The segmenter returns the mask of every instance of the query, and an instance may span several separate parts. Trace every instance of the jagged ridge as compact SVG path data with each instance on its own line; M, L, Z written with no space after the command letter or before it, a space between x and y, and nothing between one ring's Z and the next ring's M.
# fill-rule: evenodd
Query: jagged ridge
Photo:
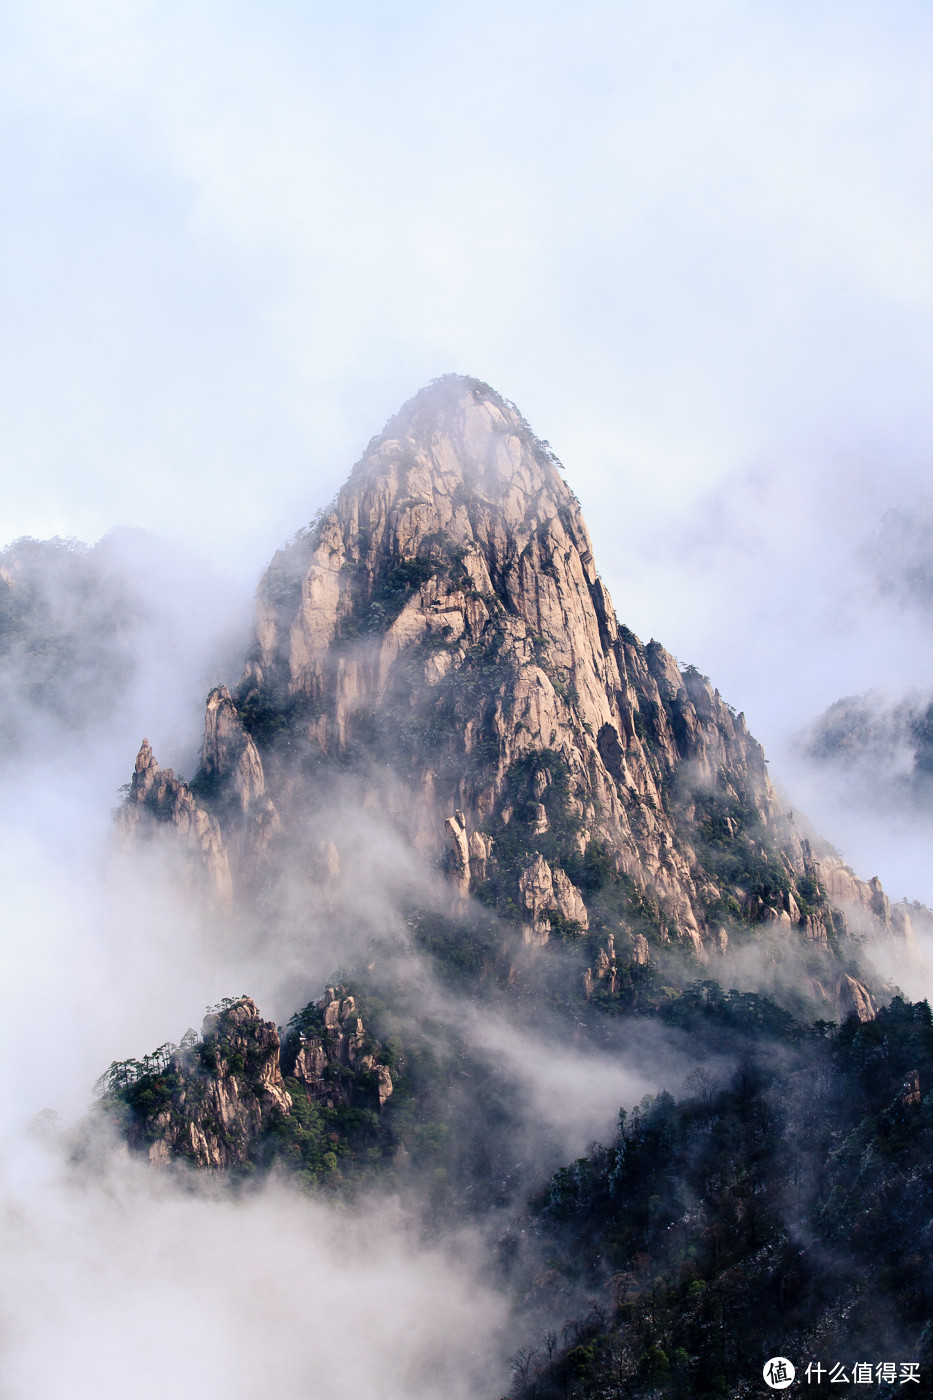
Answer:
M343 986L330 986L322 998L296 1013L282 1042L275 1023L265 1020L251 997L228 998L205 1016L199 1038L190 1030L179 1047L167 1044L142 1061L113 1062L98 1084L105 1110L120 1116L129 1143L157 1166L176 1158L201 1168L227 1169L284 1158L289 1166L319 1166L325 1134L327 1151L332 1151L331 1139L345 1150L346 1126L339 1111L357 1104L381 1110L393 1093L393 1080L381 1047L367 1032L353 996Z
M142 750L123 822L132 827L147 815L165 816L188 829L221 895L233 884L246 898L297 828L298 814L326 799L319 775L335 767L361 775L364 801L381 809L429 859L443 858L460 897L476 894L533 944L594 930L607 935L589 978L612 982L614 963L644 961L644 934L704 959L748 925L771 923L833 954L849 947L845 904L866 914L875 934L909 939L907 914L895 918L836 861L818 862L780 806L757 741L706 678L620 625L596 567L581 510L546 449L512 405L478 382L451 375L418 394L370 445L330 510L275 558L260 584L254 647L234 695L220 687L209 696L200 774L190 789L154 787L152 753ZM851 990L842 975L826 994L850 1009ZM854 999L870 1015L871 1001L861 990Z

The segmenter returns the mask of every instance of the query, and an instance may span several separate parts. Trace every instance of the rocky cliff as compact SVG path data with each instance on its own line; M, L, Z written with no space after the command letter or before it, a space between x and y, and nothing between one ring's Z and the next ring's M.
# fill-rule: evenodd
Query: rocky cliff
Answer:
M319 1129L339 1144L343 1125L338 1110L365 1107L380 1111L393 1093L393 1079L381 1045L368 1034L353 997L344 986L328 987L324 997L296 1014L282 1043L275 1023L265 1020L251 998L227 999L205 1017L200 1036L189 1030L179 1047L167 1043L141 1061L114 1062L98 1084L106 1109L120 1117L128 1142L158 1166L177 1158L202 1168L220 1169L241 1168L258 1160L268 1164L279 1154L307 1146L309 1109L324 1109Z
M126 798L118 812L119 826L125 834L139 840L167 831L176 838L183 851L207 877L207 887L217 904L225 908L230 902L232 890L228 857L218 821L197 798L185 781L176 777L172 769L161 770L148 740L143 738Z
M144 1062L115 1062L101 1083L107 1107L125 1112L127 1136L133 1146L147 1151L151 1162L161 1165L176 1156L200 1167L228 1168L248 1163L259 1140L277 1119L289 1116L293 1104L284 1084L279 1064L280 1039L274 1023L263 1020L253 1000L247 997L228 1000L205 1018L200 1039L190 1032L181 1047L163 1046Z
M245 996L214 1008L198 1036L109 1068L101 1088L127 1139L158 1167L179 1158L208 1170L275 1168L301 1189L398 1193L429 1236L459 1246L472 1220L476 1238L496 1242L488 1264L543 1342L516 1349L511 1395L727 1393L729 1375L752 1377L773 1344L774 1316L801 1356L813 1352L814 1325L834 1355L917 1355L916 1339L929 1336L929 1180L933 1031L929 1007L894 996L862 955L865 942L886 941L910 953L913 907L892 907L877 880L863 881L783 808L759 745L708 679L620 624L595 567L585 523L553 457L511 405L476 381L450 377L421 392L372 444L332 506L275 558L260 584L256 632L240 684L210 692L199 769L191 784L162 769L144 740L119 821L133 840L169 835L230 927L240 917L251 947L306 949L317 935L346 969L279 1032ZM560 1168L556 1130L606 1074L641 1063L676 1090L682 1055L691 1067L676 1098L667 1089L618 1114L617 1135Z
M336 782L353 778L360 803L386 817L427 859L442 862L461 905L474 896L531 945L595 937L590 985L615 962L644 963L646 943L680 949L703 962L758 925L768 925L831 956L848 944L847 910L857 907L872 928L895 928L855 881L855 896L837 864L819 863L780 805L760 746L708 679L621 625L596 568L582 513L553 456L511 404L477 381L450 375L417 395L370 445L330 509L275 557L260 584L255 636L243 677L232 694L222 687L209 696L200 774L190 788L160 771L147 744L141 749L123 821L173 824L206 870L219 898L250 898L285 851L300 845L308 810L326 810Z
M327 987L323 999L309 1005L296 1017L283 1048L283 1063L287 1074L301 1085L308 1100L332 1108L351 1105L361 1087L369 1089L380 1110L394 1092L390 1069L376 1057L382 1049L368 1034L354 997L344 986Z

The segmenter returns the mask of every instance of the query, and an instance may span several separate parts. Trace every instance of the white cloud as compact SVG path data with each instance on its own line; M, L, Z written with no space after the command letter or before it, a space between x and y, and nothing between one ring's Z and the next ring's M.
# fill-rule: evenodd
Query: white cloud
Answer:
M4 533L98 535L115 523L141 524L190 542L250 584L273 549L330 496L369 437L420 383L451 368L479 374L511 397L566 461L622 618L702 667L775 750L814 709L863 685L930 683L909 625L870 600L853 551L886 506L910 501L929 464L933 202L926 173L933 106L929 73L933 19L921 3L740 5L375 4L282 6L22 0L0 18L0 168L7 210L0 236L0 430ZM309 1351L284 1347L313 1318L315 1357L357 1344L343 1317L363 1313L376 1332L355 1395L384 1374L382 1395L438 1393L408 1370L434 1343L402 1332L436 1284L459 1333L489 1324L429 1257L393 1296L395 1234L355 1292L331 1236L266 1196L237 1208L117 1194L113 1210L99 1187L66 1204L58 1187L5 1221L29 1236L22 1290L6 1292L19 1334L10 1395L60 1394L61 1357L93 1395L146 1394L137 1359L160 1331L175 1335L192 1394L223 1375L243 1397L264 1389L270 1367L283 1394L320 1377ZM218 984L218 963L169 894L112 882L97 867L110 789L127 777L145 705L138 695L126 730L7 791L4 964L15 1002L1 1049L10 1113L31 1112L51 1095L70 1113L105 1062L179 1034L204 1002L249 988ZM866 875L878 870L896 893L925 894L926 832L888 833L863 812L838 835L830 804L814 789L814 815ZM159 757L197 741L192 701L170 694L170 646L150 672ZM602 1113L629 1072L600 1070L593 1113ZM563 1062L568 1100L589 1066ZM258 1294L268 1346L249 1339ZM45 1347L48 1318L63 1341L57 1354ZM186 652L187 697L199 672Z
M273 1185L239 1198L194 1191L116 1155L99 1163L95 1179L84 1182L62 1168L51 1148L24 1138L1 1164L5 1207L0 1224L5 1257L17 1265L0 1280L0 1293L6 1325L0 1374L9 1400L50 1400L64 1393L96 1400L154 1399L168 1392L184 1400L208 1393L249 1400L272 1393L293 1398L316 1389L342 1400L413 1400L445 1394L459 1400L487 1393L503 1368L496 1331L506 1315L502 1301L480 1281L476 1243L464 1232L452 1254L419 1243L411 1222L390 1202L358 1206L351 1216Z
M896 26L875 7L789 6L774 14L740 6L586 7L409 5L253 13L225 6L43 5L13 10L9 64L21 74L5 107L18 214L7 240L25 258L39 231L43 251L13 325L20 385L6 450L37 464L37 491L19 509L43 512L42 481L59 481L76 435L90 497L103 481L116 493L82 508L89 522L110 507L138 519L142 482L163 484L154 524L210 535L212 547L281 529L312 510L397 402L434 373L457 367L481 374L514 398L570 463L581 495L620 512L624 500L656 503L672 490L689 495L759 451L792 441L896 433L906 420L927 434L930 201L922 174L932 109L926 78L931 23L920 5L899 5ZM25 426L38 398L56 407L38 436ZM248 489L260 461L264 501ZM94 209L80 206L93 182Z

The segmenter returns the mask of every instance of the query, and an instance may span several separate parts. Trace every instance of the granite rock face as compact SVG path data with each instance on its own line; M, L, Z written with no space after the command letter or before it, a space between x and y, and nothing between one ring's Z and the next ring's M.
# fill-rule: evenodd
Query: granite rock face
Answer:
M651 911L658 938L704 959L729 945L729 921L766 924L825 949L847 936L847 909L858 906L873 933L896 927L890 911L831 860L816 860L774 792L761 747L707 679L621 625L597 569L580 507L552 455L512 405L479 382L450 375L417 395L370 445L331 508L275 558L260 583L255 636L243 677L232 694L221 686L208 699L199 793L160 775L147 745L141 750L124 822L159 816L184 831L220 897L255 888L285 842L300 841L303 812L326 805L333 773L354 773L363 805L382 814L427 861L444 864L456 899L480 895L532 946L592 929L586 873L600 863ZM621 931L595 979L605 980L613 960L643 961L639 935Z
M165 1045L143 1060L114 1063L98 1084L106 1107L117 1113L127 1141L156 1167L179 1161L201 1168L225 1170L268 1164L270 1149L289 1127L284 1121L312 1106L323 1111L365 1107L379 1113L393 1094L394 1083L382 1046L367 1033L354 998L344 986L328 987L323 998L297 1014L282 1041L275 1023L265 1020L250 997L228 998L205 1017L200 1036L189 1030L180 1047Z
M314 1009L319 1014L286 1041L283 1056L286 1072L302 1086L309 1100L331 1108L350 1104L358 1093L363 1082L368 1083L378 1108L382 1108L394 1092L390 1069L376 1058L379 1048L368 1035L354 998L344 986L330 986Z
M263 766L257 749L244 727L227 688L220 685L208 695L200 769L207 780L225 784L240 813L246 815L251 807L263 798L265 789Z
M148 1113L145 1102L130 1128L129 1139L133 1145L147 1148L150 1161L158 1166L178 1157L200 1167L226 1169L248 1163L254 1148L277 1115L288 1116L293 1104L284 1084L279 1063L280 1040L275 1024L264 1020L252 999L244 997L205 1017L200 1042L174 1054L161 1077L153 1076L149 1093L156 1101Z
M175 837L183 852L203 875L214 902L222 909L230 905L232 886L227 851L217 818L198 801L189 784L176 777L172 769L161 770L148 740L144 738L138 753L128 795L118 813L119 826L125 834L139 839L167 829Z
M836 856L824 854L818 862L819 878L828 898L853 933L878 941L889 943L899 952L909 959L917 956L917 942L907 902L891 904L877 876L865 881L858 878L853 871Z

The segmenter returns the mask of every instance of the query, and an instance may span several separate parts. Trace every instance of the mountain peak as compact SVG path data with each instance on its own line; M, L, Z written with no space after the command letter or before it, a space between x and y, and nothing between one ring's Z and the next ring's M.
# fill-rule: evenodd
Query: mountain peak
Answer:
M559 464L549 445L536 436L516 406L481 381L452 373L432 382L405 404L372 441L337 498L335 516L351 531L362 529L363 544L408 558L417 553L422 538L444 531L460 545L489 531L482 519L495 512L505 529L531 527L560 510L579 512L575 498L557 471Z
M517 406L487 383L471 376L449 373L432 381L417 392L388 422L382 433L372 440L370 448L382 438L403 435L423 440L439 431L460 429L471 417L477 422L483 419L500 430L514 432L542 448L552 464L558 465L547 444L538 439Z
M829 953L845 935L845 918L827 902L817 861L780 806L760 746L706 678L620 625L595 563L579 503L517 408L481 382L450 374L418 393L374 438L331 507L274 559L260 584L255 638L240 685L209 697L202 771L195 786L222 829L235 887L263 889L282 852L307 839L310 812L325 813L349 772L364 808L377 812L423 856L445 868L461 907L475 895L527 944L543 945L554 935L593 942L588 984L622 985L624 967L643 965L652 941L709 961L756 923ZM326 825L314 839L334 850Z

